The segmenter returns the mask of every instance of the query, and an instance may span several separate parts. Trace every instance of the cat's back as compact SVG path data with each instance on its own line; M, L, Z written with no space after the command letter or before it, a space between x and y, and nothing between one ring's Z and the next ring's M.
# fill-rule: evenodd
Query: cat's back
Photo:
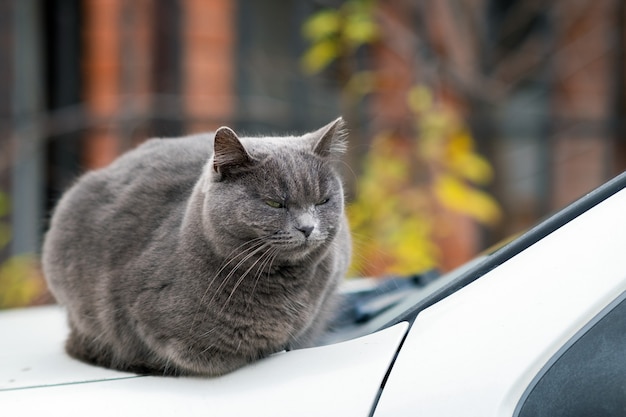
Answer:
M200 175L203 166L211 154L212 150L212 135L197 135L173 139L150 139L135 149L123 155L106 168L93 172L91 181L100 181L113 191L122 191L126 189L136 191L144 189L148 191L182 186L190 182L195 182Z
M198 135L175 139L150 139L135 149L121 156L107 167L89 172L82 176L71 189L67 191L57 207L56 212L67 211L77 212L84 208L100 212L109 209L118 209L126 205L146 208L160 201L174 202L185 196L199 178L204 164L211 153L212 135Z
M44 263L59 264L61 259L91 259L95 261L118 256L131 256L141 250L155 233L166 227L172 227L177 223L185 204L211 153L213 137L208 134L172 139L152 139L120 157L107 167L86 173L65 193L55 209L43 249Z

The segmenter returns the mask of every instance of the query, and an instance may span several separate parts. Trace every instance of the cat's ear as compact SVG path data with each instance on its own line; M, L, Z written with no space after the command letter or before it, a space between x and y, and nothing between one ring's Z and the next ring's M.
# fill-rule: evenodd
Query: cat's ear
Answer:
M239 172L247 168L253 164L254 160L247 151L234 131L227 127L221 127L216 131L214 141L213 168L214 172L223 175L227 173L232 173Z
M338 157L345 153L347 149L347 142L346 140L348 133L345 122L341 116L339 118L320 129L314 134L315 139L314 148L313 146L314 153L324 158L329 158Z

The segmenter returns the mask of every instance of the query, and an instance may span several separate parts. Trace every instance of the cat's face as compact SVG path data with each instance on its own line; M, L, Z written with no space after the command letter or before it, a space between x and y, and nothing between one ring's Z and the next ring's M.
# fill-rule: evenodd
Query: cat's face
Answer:
M218 234L221 242L233 250L239 245L257 247L261 250L272 248L277 257L298 260L332 240L340 224L344 206L343 187L332 163L340 148L341 134L336 124L304 137L283 139L283 141L301 141L282 145L280 141L261 138L254 140L265 141L264 146L254 147L254 142L248 142L245 147L241 142L234 143L235 136L230 138L237 149L229 149L225 159L229 164L215 166L205 207L208 212L214 233ZM216 152L219 156L220 144L216 144Z
M237 190L238 198L234 199L231 213L236 213L240 223L237 231L239 235L251 238L261 238L270 245L284 251L285 255L296 256L303 255L334 237L343 211L343 192L341 184L330 166L311 155L284 155L283 160L271 157L260 163L258 168L231 184L233 191Z

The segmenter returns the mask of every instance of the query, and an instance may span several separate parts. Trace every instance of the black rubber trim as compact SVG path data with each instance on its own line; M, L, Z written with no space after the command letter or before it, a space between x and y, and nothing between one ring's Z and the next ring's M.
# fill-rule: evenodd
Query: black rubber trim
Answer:
M387 370L387 371L382 380L378 391L371 407L370 412L368 417L373 417L377 408L379 402L391 372L394 366L400 352L409 332L410 324L402 338L401 342L400 342Z

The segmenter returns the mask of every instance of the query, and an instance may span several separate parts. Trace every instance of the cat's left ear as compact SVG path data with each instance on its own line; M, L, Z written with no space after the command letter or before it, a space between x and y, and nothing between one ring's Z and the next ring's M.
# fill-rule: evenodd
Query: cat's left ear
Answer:
M213 162L212 162L214 172L223 175L229 173L239 172L251 166L254 162L254 160L247 151L234 131L227 127L221 127L215 132L214 143Z
M313 151L316 154L323 158L329 158L338 157L345 153L347 149L347 143L346 139L348 135L346 124L342 117L339 118L318 130L314 134L315 141Z

